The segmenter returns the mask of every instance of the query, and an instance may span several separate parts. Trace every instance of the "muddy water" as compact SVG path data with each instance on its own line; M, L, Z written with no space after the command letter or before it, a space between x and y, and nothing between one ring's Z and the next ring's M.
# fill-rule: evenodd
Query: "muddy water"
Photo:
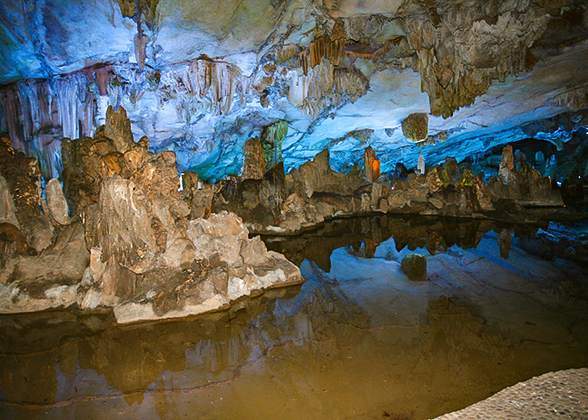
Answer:
M472 222L375 218L343 221L328 225L317 232L292 238L268 238L268 246L285 252L301 269L308 281L301 286L276 290L237 303L230 310L186 320L120 327L113 324L110 314L79 314L70 311L21 316L0 317L0 418L320 419L426 419L467 406L519 381L550 371L588 365L588 270L561 259L544 260L526 252L539 226L514 226ZM427 256L428 278L422 282L410 282L399 268L404 255L414 252Z

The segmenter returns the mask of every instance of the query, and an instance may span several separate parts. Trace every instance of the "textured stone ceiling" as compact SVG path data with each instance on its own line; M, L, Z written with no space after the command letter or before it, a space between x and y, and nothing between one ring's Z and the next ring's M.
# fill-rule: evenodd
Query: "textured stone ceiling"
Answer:
M124 106L132 121L136 141L147 134L152 150L175 150L181 170L194 169L207 179L241 172L243 143L279 119L288 122L288 132L283 144L286 168L296 166L329 147L335 169L347 169L360 160L364 147L371 145L382 160L382 170L390 170L398 160L413 168L421 152L430 165L452 155L461 159L502 143L533 137L550 140L559 146L588 123L582 109L588 104L588 16L585 0L498 1L336 0L125 0L9 1L0 3L0 105L0 131L9 134L16 146L39 159L46 177L58 175L61 169L61 138L92 135L104 119L107 105ZM414 139L401 124L412 113L427 114L424 135ZM561 114L562 124L544 123Z

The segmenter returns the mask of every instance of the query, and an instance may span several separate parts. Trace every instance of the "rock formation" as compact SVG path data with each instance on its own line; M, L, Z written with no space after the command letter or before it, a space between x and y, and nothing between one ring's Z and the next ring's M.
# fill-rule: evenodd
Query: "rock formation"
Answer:
M428 135L428 115L421 113L417 113L413 114L410 114L406 119L402 121L402 131L407 140L414 143L422 141L426 139Z
M364 169L368 182L372 183L378 179L380 175L380 161L376 158L376 154L371 146L370 146L365 149L364 156Z
M10 1L0 7L0 24L6 34L3 66L0 70L0 133L9 136L15 148L38 160L44 179L59 178L63 165L60 138L94 137L109 106L125 106L136 138L149 137L152 151L175 150L180 171L196 171L204 181L216 181L240 173L242 144L256 136L264 143L263 129L276 123L285 124L282 155L286 172L308 160L311 150L322 150L328 142L343 138L350 132L369 130L371 138L330 148L334 168L349 169L368 145L381 157L381 172L388 172L397 161L412 162L421 153L434 165L449 155L459 160L495 145L530 138L561 137L587 104L585 68L587 55L586 4L581 0L525 2L473 0L465 4L438 0L423 2L413 0L374 3L325 1L289 2L248 0L205 7L201 1L174 4L158 1L133 3L126 1L82 4L76 9L60 3L32 4L30 10ZM530 134L523 126L544 124L556 116L562 123ZM406 149L407 143L423 146Z
M282 165L276 166L266 173L261 180L234 177L220 182L213 197L213 211L230 210L241 216L252 232L267 234L289 234L317 226L329 219L377 213L391 213L483 218L505 218L527 221L533 218L523 207L557 207L563 205L559 191L552 189L549 179L541 176L538 172L526 166L517 171L513 163L512 146L505 147L499 176L490 177L485 185L483 172L475 176L465 165L462 169L455 158L448 157L443 165L434 166L424 169L422 174L410 173L400 163L393 175L379 176L378 160L370 147L366 148L364 155L365 174L361 172L357 164L348 174L338 173L330 168L328 150L324 150L308 161L284 176Z
M13 150L4 140L3 156L2 205L3 219L0 248L3 266L0 278L0 307L3 312L20 312L75 305L85 310L112 306L118 322L177 317L223 308L238 298L272 287L302 282L299 269L278 253L268 252L259 238L249 239L247 229L237 215L225 212L209 215L196 174L184 174L186 190L181 193L174 152L150 153L146 137L137 143L133 142L125 112L122 108L117 112L109 108L105 127L98 130L96 137L63 141L63 154L66 158L63 175L65 195L76 215L70 219L58 180L48 182L48 212L57 225L55 229L49 222L50 218L41 211L38 163ZM35 256L35 246L44 252Z

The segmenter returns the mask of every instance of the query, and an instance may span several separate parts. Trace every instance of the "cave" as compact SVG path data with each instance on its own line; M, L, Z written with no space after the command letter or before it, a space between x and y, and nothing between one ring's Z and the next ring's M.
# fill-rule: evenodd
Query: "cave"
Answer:
M92 0L10 0L0 3L0 418L337 419L588 418L588 5L585 0Z

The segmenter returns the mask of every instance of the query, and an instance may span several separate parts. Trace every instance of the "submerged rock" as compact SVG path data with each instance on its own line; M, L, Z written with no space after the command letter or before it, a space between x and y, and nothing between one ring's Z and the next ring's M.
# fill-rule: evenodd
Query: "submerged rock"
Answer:
M421 281L426 279L427 275L427 264L426 257L418 254L409 254L402 259L401 266L402 271L406 274L409 280L416 281Z

